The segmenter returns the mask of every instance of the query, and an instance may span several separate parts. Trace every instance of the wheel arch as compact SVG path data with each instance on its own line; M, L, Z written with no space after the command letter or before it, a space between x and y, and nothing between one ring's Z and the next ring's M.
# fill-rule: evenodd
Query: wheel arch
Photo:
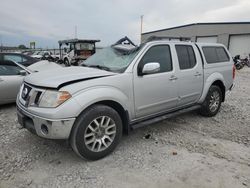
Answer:
M99 104L108 106L114 109L119 114L122 121L123 127L123 133L128 134L130 130L129 123L129 115L127 110L125 110L121 104L113 100L102 100L104 101L100 101L93 104L90 106L94 105L98 105Z
M220 87L221 90L223 95L222 100L223 103L225 100L225 96L226 90L225 83L224 85L225 81L223 75L217 72L212 74L206 79L206 81L204 83L203 91L201 96L198 102L199 103L203 103L203 102L205 99L209 90L209 89L212 85L216 85L216 86Z
M225 89L226 91L224 83L220 80L217 80L215 81L211 84L217 86L221 89L222 93L222 102L226 101L225 100L225 91L226 93Z
M120 90L116 88L104 86L100 87L92 88L90 88L81 92L75 96L75 99L78 104L80 104L80 108L78 110L78 114L75 114L76 116L77 117L86 110L94 105L98 105L99 104L108 106L112 108L117 111L121 118L123 125L123 132L127 134L128 134L129 130L130 130L129 125L130 120L132 117L133 112L131 110L130 105L130 101L128 96Z

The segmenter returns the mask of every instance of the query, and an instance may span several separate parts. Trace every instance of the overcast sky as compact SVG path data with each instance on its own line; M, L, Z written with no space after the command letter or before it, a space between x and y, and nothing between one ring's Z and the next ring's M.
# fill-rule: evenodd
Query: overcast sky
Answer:
M75 38L75 26L77 26L77 34L78 38L102 39L98 46L105 46L114 43L120 38L126 35L138 44L140 36L140 15L144 15L143 32L156 30L186 24L200 22L243 21L250 21L250 0L211 0L207 1L197 0L102 0L0 0L0 42L2 41L4 45L15 45L24 44L28 46L30 41L36 41L37 47L58 47L58 40L62 39Z

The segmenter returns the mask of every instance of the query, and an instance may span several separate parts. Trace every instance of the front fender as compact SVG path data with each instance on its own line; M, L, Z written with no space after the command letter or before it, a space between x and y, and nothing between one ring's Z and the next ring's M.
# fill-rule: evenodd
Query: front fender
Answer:
M114 87L106 86L101 86L97 87L92 87L81 91L74 94L74 98L81 107L81 109L78 113L78 115L85 109L93 104L103 101L110 100L119 103L123 108L123 109L128 111L130 118L131 116L131 111L129 106L134 106L131 104L131 100L129 100L129 96L127 95L119 89Z
M225 81L223 75L220 73L216 72L212 74L206 79L206 81L204 83L203 91L201 96L198 102L199 103L203 103L207 95L208 91L210 87L214 82L219 80L220 81L224 84L225 87Z

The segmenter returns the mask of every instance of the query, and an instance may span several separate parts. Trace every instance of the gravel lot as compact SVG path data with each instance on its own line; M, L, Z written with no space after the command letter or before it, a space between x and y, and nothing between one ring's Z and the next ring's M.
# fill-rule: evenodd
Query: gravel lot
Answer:
M236 85L233 91L227 94L226 102L222 106L221 110L217 116L212 118L205 118L193 112L173 118L160 123L133 131L129 136L124 136L121 143L114 153L101 160L93 162L85 161L76 156L65 141L60 141L46 140L33 135L26 130L17 128L16 112L14 104L0 107L0 188L11 187L184 187L198 187L196 188L217 187L250 187L250 83L250 69L246 67L237 73Z

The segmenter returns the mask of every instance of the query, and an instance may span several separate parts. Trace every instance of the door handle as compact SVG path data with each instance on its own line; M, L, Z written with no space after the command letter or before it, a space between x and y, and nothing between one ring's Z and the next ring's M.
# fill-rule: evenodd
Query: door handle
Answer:
M201 73L197 72L193 75L197 77L203 75Z
M0 79L0 82L4 81L1 77Z
M169 79L171 81L177 80L178 78L176 76L172 75Z

